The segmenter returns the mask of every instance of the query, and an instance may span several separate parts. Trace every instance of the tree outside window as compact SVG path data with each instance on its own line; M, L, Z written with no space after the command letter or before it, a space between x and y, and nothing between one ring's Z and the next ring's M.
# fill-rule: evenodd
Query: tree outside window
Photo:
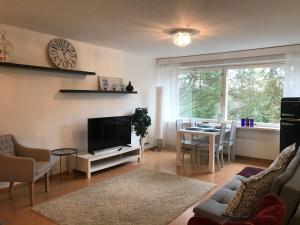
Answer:
M225 67L222 69L205 69L183 70L179 76L179 98L180 117L190 117L206 119L213 119L217 120L218 114L222 111L226 111L224 120L231 120L249 117L254 118L256 122L263 123L278 123L280 114L280 101L283 95L283 90L284 68L280 65L272 66L252 66L237 68L231 68ZM221 98L222 84L226 87L226 100ZM224 109L220 111L221 99L225 101ZM221 81L223 70L226 77L225 82Z
M195 70L191 71L183 71L179 76L179 84L180 106L180 116L185 117L189 117L211 119L217 119L218 117L220 106L221 82L220 82L222 71L220 70Z
M260 67L250 68L228 69L227 76L227 119L231 120L235 118L244 118L248 117L254 118L256 122L267 123L278 123L280 116L280 101L283 95L283 84L284 72L283 68L279 66L275 67Z

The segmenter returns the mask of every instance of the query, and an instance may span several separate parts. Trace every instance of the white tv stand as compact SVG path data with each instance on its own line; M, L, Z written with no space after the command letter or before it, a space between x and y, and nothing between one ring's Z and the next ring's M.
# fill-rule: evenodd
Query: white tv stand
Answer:
M130 161L136 161L140 162L141 158L141 150L139 146L133 146L131 147L123 147L120 151L120 147L113 148L97 152L93 155L94 154L83 153L79 153L77 157L77 170L81 171L86 173L86 178L89 179L91 178L91 173L101 170ZM70 168L76 170L76 156L73 155L69 157L70 163Z

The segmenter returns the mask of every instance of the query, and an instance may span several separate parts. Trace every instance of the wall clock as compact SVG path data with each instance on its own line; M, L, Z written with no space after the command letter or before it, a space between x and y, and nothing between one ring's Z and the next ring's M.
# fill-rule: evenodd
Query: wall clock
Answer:
M55 66L62 69L70 69L74 67L76 65L77 61L77 54L75 49L73 45L68 41L64 39L58 38L51 40L48 45L48 52L50 59Z

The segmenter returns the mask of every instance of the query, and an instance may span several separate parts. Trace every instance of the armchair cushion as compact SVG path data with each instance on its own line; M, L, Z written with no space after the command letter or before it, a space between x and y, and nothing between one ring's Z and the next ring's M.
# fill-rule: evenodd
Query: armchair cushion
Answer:
M48 161L37 161L36 164L36 171L34 180L37 180L38 179L51 169L51 163Z
M8 134L6 135L1 135L0 138L0 152L3 152L10 155L16 156L15 148L14 145L12 137L13 136Z

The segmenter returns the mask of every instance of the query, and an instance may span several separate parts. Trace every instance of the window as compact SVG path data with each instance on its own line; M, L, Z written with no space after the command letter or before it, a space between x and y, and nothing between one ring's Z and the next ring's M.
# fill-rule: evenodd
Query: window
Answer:
M256 122L265 123L278 123L280 115L280 101L283 95L283 77L284 71L282 67L279 66L267 67L256 67L229 69L227 71L227 119L231 120L235 118L241 118L252 117Z
M242 67L226 67L210 69L204 69L182 70L178 77L179 89L179 108L181 117L192 117L197 118L218 120L218 115L222 115L225 121L229 121L233 119L239 119L245 117L254 118L257 123L278 123L280 114L280 100L283 94L283 87L284 69L282 65L277 65L244 66Z
M187 71L183 71L179 76L179 92L180 104L179 108L180 112L180 116L185 117L190 117L210 119L217 119L220 109L220 103L221 83L220 81L222 73L222 70L198 70Z

